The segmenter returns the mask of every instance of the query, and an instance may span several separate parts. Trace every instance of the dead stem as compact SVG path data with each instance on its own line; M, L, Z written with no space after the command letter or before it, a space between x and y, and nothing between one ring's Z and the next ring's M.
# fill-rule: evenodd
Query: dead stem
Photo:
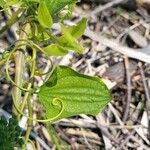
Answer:
M123 121L125 122L127 120L129 112L131 99L131 95L132 91L131 86L131 77L130 73L129 58L127 57L125 57L125 61L126 75L127 89L127 97L125 111L123 117Z
M25 57L25 50L26 46L22 46L16 53L15 64L16 68L15 69L15 81L16 85L18 85L19 87L23 87L22 86L24 79L24 69L25 59L24 61ZM22 91L17 87L15 85L13 89L13 94L16 101L16 105L17 103L19 107L20 106L21 98ZM21 31L19 39L22 40L26 40L27 39L27 35L26 32L23 32L26 31L28 31L30 27L29 24L27 24L24 26L24 31L22 31ZM21 40L18 45L22 45L23 44ZM13 108L13 112L15 113L15 108Z

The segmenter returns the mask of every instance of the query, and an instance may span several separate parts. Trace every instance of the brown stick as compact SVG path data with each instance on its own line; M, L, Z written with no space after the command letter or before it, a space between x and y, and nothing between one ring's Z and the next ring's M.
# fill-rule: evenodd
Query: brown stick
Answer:
M125 62L126 74L127 88L127 97L125 110L123 118L123 122L125 122L127 120L129 112L131 97L131 92L132 94L131 85L131 79L130 70L129 61L128 57L125 57Z
M143 52L145 51L143 50L147 48L139 49L141 50L129 48L121 45L114 40L106 38L105 37L93 32L94 31L91 31L88 29L87 28L84 34L86 36L90 38L95 41L99 42L108 47L127 56L132 58L140 60L144 62L150 63L150 55L148 54L146 53L148 52Z

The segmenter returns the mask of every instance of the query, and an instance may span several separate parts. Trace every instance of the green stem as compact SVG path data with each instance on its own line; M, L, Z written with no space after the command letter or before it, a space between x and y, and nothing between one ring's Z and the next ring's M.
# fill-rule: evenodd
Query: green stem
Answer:
M26 145L29 139L30 134L32 127L33 121L29 119L28 118L27 131L26 129L25 141L25 145ZM30 95L27 100L27 104L29 113L29 117L33 116L32 115L32 106L30 98Z
M5 62L6 64L7 58L3 58L5 59L0 60L0 67L3 66L4 66Z
M35 60L36 58L36 52L37 51L33 50L33 58L31 59L33 59L32 63L32 67L30 79L31 79L30 82L27 87L27 90L30 91L32 86L33 78L35 74L35 70L36 64ZM21 109L20 107L21 113L24 109L29 95L29 92L26 92L24 96L23 100L21 104ZM19 120L21 114L19 114L18 117Z
M54 145L55 143L57 150L61 150L61 142L57 135L57 134L54 128L50 123L46 123L46 128L47 126L48 131Z
M46 125L47 128L50 136L53 144L55 144L57 150L63 150L61 149L70 150L69 145L58 136L56 130L55 132L55 128L51 125L53 124L47 122ZM63 149L62 147L63 145Z
M51 34L51 32L47 30L44 31L49 35L49 36L53 42L57 42L58 40L58 39L55 35Z
M31 74L30 79L30 83L28 85L28 90L32 90L31 89L33 82L33 78L35 74L36 60L36 50L33 49L32 63ZM26 93L23 100L22 106L21 110L22 109L21 111L23 111L23 110L25 106L26 101L27 99L27 104L29 113L29 117L33 118L31 117L33 116L32 111L32 107L31 100L29 94L32 94L28 92L26 92ZM33 121L30 119L28 119L28 124L26 133L25 138L25 143L26 145L29 139L29 137L32 127Z
M24 11L23 8L19 8L12 16L6 23L7 24L3 27L2 28L0 31L0 35L8 29L15 23L19 20L20 17L18 17L19 14Z

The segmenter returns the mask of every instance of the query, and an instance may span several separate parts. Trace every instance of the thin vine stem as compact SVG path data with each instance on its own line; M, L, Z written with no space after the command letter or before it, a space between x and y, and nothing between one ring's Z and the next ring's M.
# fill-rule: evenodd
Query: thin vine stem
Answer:
M17 16L21 13L23 14L24 10L25 11L23 8L19 8L12 16L6 23L6 25L1 29L0 30L0 34L2 34L4 32L14 24L20 19L18 18L21 18L22 14L20 17Z
M30 79L30 83L28 84L28 88L26 88L30 91L33 84L33 79L35 74L36 62L36 51L37 50L33 49L32 64ZM27 92L26 92L22 103L21 110L22 112L25 106L26 100L27 102L27 104L29 113L29 117L33 118L31 117L33 116L32 109L31 99L30 96L31 98L31 93ZM25 143L26 145L29 139L29 137L32 127L33 121L29 119L28 120L28 124L26 133L25 138Z
M36 61L36 51L37 50L33 49L32 63L32 66L30 78L30 80L29 78L30 82L27 87L27 90L31 92L32 82L34 81L32 81L35 74L36 63L35 59ZM25 107L27 99L29 95L29 92L26 92L22 102L21 105L21 109L19 110L23 111Z
M30 134L32 127L33 121L34 120L28 119L27 128L25 138L25 145L26 145L29 139ZM27 101L28 111L29 117L32 117L32 113L33 115L32 110L31 97L30 99L31 96L32 95L28 96ZM32 85L32 84L31 83L31 85Z
M6 70L6 74L8 79L11 83L22 91L29 92L30 92L32 91L27 89L29 88L23 88L23 87L16 84L15 81L13 81L9 74L9 70L8 72L9 68L9 63L10 59L15 52L16 51L18 50L16 49L21 49L19 48L23 46L27 45L26 46L28 45L32 47L32 48L37 50L45 54L50 62L51 62L51 66L47 72L43 73L38 73L38 75L39 75L43 76L41 75L51 74L52 70L53 72L54 67L51 58L50 60L50 56L49 58L46 53L37 45L30 42L26 40L27 43L24 43L20 45L16 45L18 46L14 48L9 54L6 60L6 67L5 65ZM21 41L26 41L24 40L18 40ZM31 92L35 92L34 90Z

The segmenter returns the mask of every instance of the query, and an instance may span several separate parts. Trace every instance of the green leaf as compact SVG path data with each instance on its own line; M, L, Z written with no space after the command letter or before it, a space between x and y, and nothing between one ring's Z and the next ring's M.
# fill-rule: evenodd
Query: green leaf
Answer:
M86 19L84 19L78 23L80 24L78 25L70 28L66 28L63 24L61 24L61 28L63 33L63 35L59 37L55 44L50 45L44 48L44 50L47 54L51 56L51 55L54 56L62 56L66 55L69 50L72 50L79 53L82 53L84 49L82 46L81 47L78 41L77 41L75 37L80 37L83 32L84 31L81 31L85 25L86 23ZM80 32L76 32L77 28L77 26L82 28L82 29L78 31Z
M78 24L69 28L71 35L76 38L80 38L84 33L87 23L87 19L85 18L83 18Z
M61 23L61 28L65 36L63 37L67 39L65 40L68 40L69 43L73 45L75 40L75 39L71 34L69 30L62 24Z
M76 0L45 0L46 3L51 14L55 14L59 12L61 10L67 5L73 4L78 1Z
M64 66L58 66L54 71L52 75L49 79L47 83L41 87L41 89L39 93L39 99L45 108L46 112L46 116L49 118L53 118L59 114L61 110L60 101L61 99L63 106L63 110L62 112L57 119L57 120L68 117L73 116L80 114L84 114L95 115L99 113L107 104L111 99L111 95L109 91L102 81L98 78L80 74L69 68ZM57 105L54 105L54 99L58 100Z
M0 7L5 8L6 4L7 3L3 0L0 0Z
M61 23L61 28L63 32L63 35L59 38L58 43L60 45L64 48L70 50L72 50L79 53L82 53L84 49L85 48L81 47L77 40L72 36L68 28L67 28L62 24Z
M62 56L66 55L68 51L64 49L64 48L60 46L55 44L52 44L44 48L44 50L48 55L53 56Z
M52 18L47 7L45 2L43 1L39 4L38 11L38 17L37 15L38 19L38 20L42 26L46 28L50 28L52 26L53 22Z

